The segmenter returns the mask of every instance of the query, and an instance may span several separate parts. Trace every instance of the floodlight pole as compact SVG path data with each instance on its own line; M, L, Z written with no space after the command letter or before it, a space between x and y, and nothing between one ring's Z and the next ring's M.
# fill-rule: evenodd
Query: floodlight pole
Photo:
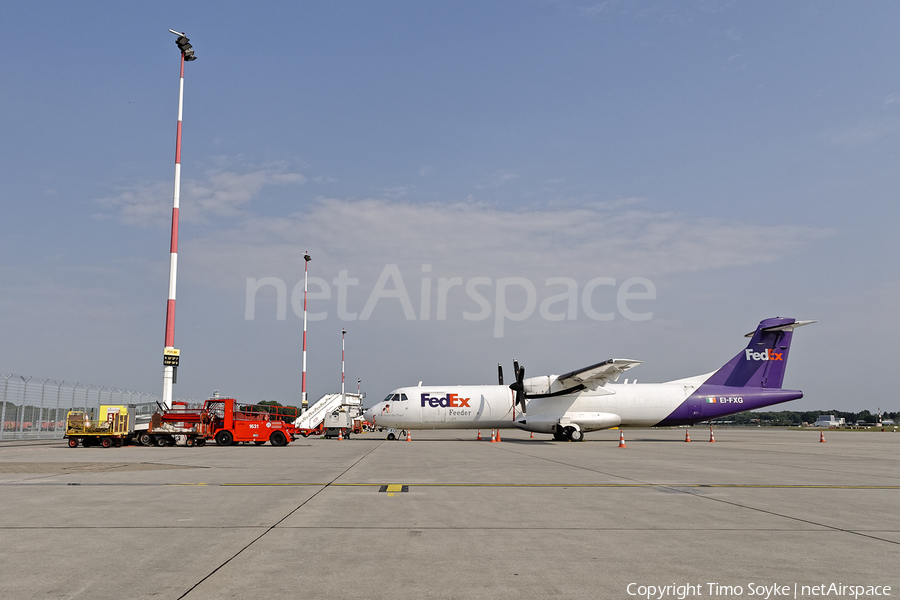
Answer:
M308 281L308 264L312 257L308 253L304 253L304 292L303 309L304 313L303 317L302 364L302 373L301 414L306 412L308 408L308 401L306 387L307 357L307 303Z
M177 372L178 354L174 346L175 305L177 273L177 255L178 225L181 179L181 149L184 81L184 65L186 60L190 61L196 59L185 35L170 29L170 32L179 36L176 43L181 51L179 92L176 137L175 168L173 202L170 245L170 266L168 296L166 314L165 342L164 355L164 371L162 403L165 408L171 408L173 396L173 387ZM175 364L165 364L172 361Z
M345 382L345 338L346 330L342 328L342 380L341 387L342 405L346 405Z

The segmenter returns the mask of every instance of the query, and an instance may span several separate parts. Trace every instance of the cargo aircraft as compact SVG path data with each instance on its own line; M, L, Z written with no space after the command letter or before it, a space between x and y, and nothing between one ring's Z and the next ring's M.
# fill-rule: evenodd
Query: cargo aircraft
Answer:
M642 363L636 360L615 358L564 374L525 378L525 369L514 360L515 382L504 386L502 368L498 365L499 385L461 386L412 386L393 390L384 400L365 411L366 419L378 427L402 429L476 429L517 428L527 431L552 434L555 440L582 441L586 432L616 427L676 426L686 425L801 398L803 392L781 389L794 328L816 322L777 317L761 321L745 348L716 372L657 384L615 383L621 374Z

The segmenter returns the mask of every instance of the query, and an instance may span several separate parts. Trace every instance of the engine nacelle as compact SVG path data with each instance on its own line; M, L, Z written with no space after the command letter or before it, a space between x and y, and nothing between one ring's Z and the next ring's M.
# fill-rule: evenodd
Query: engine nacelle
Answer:
M556 382L556 376L539 376L526 379L523 382L524 391L528 395L534 395L547 394L551 392L552 384Z
M583 431L593 431L611 428L621 424L621 418L618 414L599 412L569 412L562 416L555 414L525 414L516 419L515 423L516 427L528 431L543 433L553 433L558 424L565 426L576 425Z

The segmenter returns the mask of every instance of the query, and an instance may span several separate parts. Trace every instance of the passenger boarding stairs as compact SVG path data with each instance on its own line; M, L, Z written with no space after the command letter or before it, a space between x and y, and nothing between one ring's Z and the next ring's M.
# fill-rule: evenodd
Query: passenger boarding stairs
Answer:
M294 421L294 427L301 429L316 429L325 419L327 415L339 410L343 405L350 414L351 418L357 416L362 413L362 399L361 395L353 393L347 393L343 395L340 393L325 394L304 413Z

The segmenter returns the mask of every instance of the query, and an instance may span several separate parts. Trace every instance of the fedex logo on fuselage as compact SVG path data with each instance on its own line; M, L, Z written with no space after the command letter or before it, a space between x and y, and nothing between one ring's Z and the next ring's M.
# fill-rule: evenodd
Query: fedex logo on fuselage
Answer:
M449 407L454 408L469 407L470 398L464 398L460 397L456 394L448 394L442 397L438 396L431 396L427 393L423 393L421 396L421 407L425 407L426 405L437 408L438 407Z
M755 352L749 348L745 350L745 355L747 360L776 361L783 361L783 352L779 353L775 352L774 349L767 349L762 352Z

